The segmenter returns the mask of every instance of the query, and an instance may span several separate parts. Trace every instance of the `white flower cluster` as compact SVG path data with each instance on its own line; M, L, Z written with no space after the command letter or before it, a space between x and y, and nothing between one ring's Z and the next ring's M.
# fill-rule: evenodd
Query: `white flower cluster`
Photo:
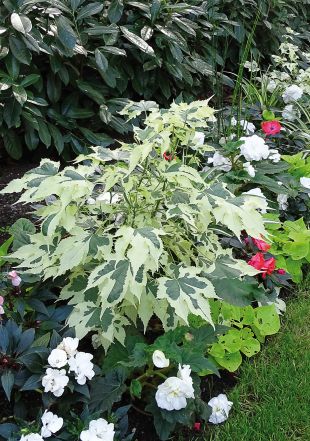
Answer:
M63 425L63 418L59 417L51 412L46 410L41 418L42 426L41 430L41 434L35 433L30 433L26 435L22 435L19 441L44 441L44 438L50 437L61 429Z
M104 418L100 418L96 420L92 420L89 424L89 429L81 432L80 437L80 441L113 441L115 432L113 423L108 423Z
M160 384L155 395L155 397L158 407L169 411L174 410L179 410L185 408L187 405L187 399L194 398L194 394L193 383L191 376L190 377L191 371L189 364L183 366L179 365L179 369L176 377L170 377L166 379L164 383Z
M93 354L82 352L78 352L77 349L79 343L79 339L77 338L66 337L51 353L48 358L48 362L51 367L47 368L45 376L42 379L42 383L45 392L50 392L54 394L54 396L59 397L63 394L65 388L69 382L69 378L65 369L60 369L68 365L69 369L68 372L74 372L77 383L81 385L85 384L87 379L91 380L95 374L92 361Z

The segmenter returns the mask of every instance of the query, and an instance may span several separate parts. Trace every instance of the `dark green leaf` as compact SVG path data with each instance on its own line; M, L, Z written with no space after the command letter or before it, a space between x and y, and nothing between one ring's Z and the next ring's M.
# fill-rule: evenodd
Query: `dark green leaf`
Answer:
M108 66L108 61L104 54L98 49L96 49L95 52L95 60L98 67L98 68L104 72L107 70Z
M103 8L103 4L98 2L93 2L95 3L91 3L85 6L80 9L77 16L77 20L81 20L89 17L93 15L97 14L101 12Z
M75 46L77 39L77 37L71 26L69 21L63 16L60 16L56 21L57 29L58 33L58 37L61 42L65 47L69 49L73 49Z
M9 43L10 49L15 58L23 64L29 65L31 61L31 54L30 52L22 40L12 35L9 38Z
M120 19L123 13L123 7L124 9L123 1L121 0L112 0L108 9L108 17L111 23L117 23Z
M6 131L5 136L3 139L3 141L5 148L8 153L13 159L18 160L22 157L22 147L20 139L17 134L13 131Z
M13 372L9 370L5 370L2 374L1 379L1 383L8 400L10 401L12 389L15 381L15 376Z

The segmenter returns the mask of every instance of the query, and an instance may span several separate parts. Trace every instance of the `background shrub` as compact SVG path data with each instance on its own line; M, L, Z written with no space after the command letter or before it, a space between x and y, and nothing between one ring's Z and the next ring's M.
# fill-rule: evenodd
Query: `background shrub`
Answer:
M125 134L131 128L116 113L125 103L124 98L153 99L164 105L182 92L184 100L205 95L217 80L213 72L236 68L236 58L252 27L253 18L257 12L257 2L240 0L236 3L229 0L213 1L190 0L186 3L155 0L144 2L116 0L111 1L73 0L5 0L0 7L0 56L1 60L0 81L0 132L6 151L15 159L21 158L24 144L31 151L41 145L54 148L67 159L72 149L75 154L87 152L87 145L99 145L104 147L112 143L111 134ZM307 13L306 1L300 3L298 7L291 2L279 2L261 1L260 5L261 11L257 32L264 35L263 39L257 37L258 45L256 51L260 50L267 56L278 37L280 28L299 14L298 23L300 30ZM221 80L228 84L233 84L227 76L221 74Z

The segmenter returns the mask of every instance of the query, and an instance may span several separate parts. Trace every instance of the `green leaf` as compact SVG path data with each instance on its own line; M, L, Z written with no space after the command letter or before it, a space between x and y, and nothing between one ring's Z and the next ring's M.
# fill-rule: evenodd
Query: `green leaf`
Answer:
M21 63L23 64L30 65L31 59L32 57L30 52L25 45L23 41L16 37L12 35L10 35L9 39L9 43L10 49L15 58Z
M48 127L46 123L42 121L40 121L39 124L39 129L38 131L40 139L46 146L47 147L49 147L51 144L51 136Z
M98 49L95 49L95 60L98 67L98 68L104 72L107 70L108 66L108 61L104 54Z
M11 23L14 28L19 32L26 34L30 32L32 28L32 24L30 19L26 16L17 14L18 13L13 13L11 16Z
M57 30L59 39L64 46L69 49L73 49L75 46L77 39L77 37L71 26L69 21L63 16L60 16L60 17L56 19Z
M42 386L42 382L41 375L39 374L34 374L29 377L21 388L20 390L22 391L26 391L38 389Z
M5 242L1 244L0 249L0 267L4 265L3 264L7 261L3 258L3 256L7 256L8 252L9 249L13 241L13 236L10 237L10 238L5 241Z
M12 246L13 251L15 251L22 246L30 243L30 235L35 234L36 230L35 226L33 225L31 221L25 218L20 218L11 226L10 231L14 238L13 247Z
M57 151L59 155L63 152L64 146L64 139L59 129L55 126L51 124L49 124L48 127L53 140L56 147Z
M21 81L20 86L25 87L29 86L38 82L41 78L41 76L37 74L31 74L27 76Z
M3 142L6 150L11 157L16 160L17 160L21 159L22 155L22 147L20 139L17 134L13 131L9 130L11 131L6 131L5 137L3 138Z
M264 120L268 121L272 121L276 119L274 112L268 110L264 110L262 114Z
M141 398L142 388L142 386L139 380L133 379L131 382L130 387L130 391L131 395L136 397Z
M121 29L125 38L126 38L143 52L149 55L153 55L155 54L153 48L145 42L142 38L131 32L125 27L121 25Z
M10 401L12 389L15 381L15 376L13 372L9 370L5 370L2 374L1 379L1 383L8 400Z
M152 0L151 9L151 19L152 25L155 22L159 14L161 6L161 1L159 0Z
M111 23L116 23L120 20L123 13L124 6L122 0L112 0L110 3L108 10L108 17Z
M96 14L100 13L103 9L103 4L98 2L96 2L88 4L80 9L78 13L77 18L78 21L89 17Z
M111 409L114 403L120 401L123 394L127 388L125 384L126 378L126 371L123 367L119 367L108 373L105 377L91 382L91 394L90 392L91 399L89 404L90 412L98 412L96 411L104 412Z
M17 86L13 85L13 94L16 100L23 106L23 105L27 100L27 93L25 89L21 86Z
M256 334L257 329L260 335L264 336L276 334L280 328L280 321L279 316L274 305L266 305L255 309L255 317L253 329Z

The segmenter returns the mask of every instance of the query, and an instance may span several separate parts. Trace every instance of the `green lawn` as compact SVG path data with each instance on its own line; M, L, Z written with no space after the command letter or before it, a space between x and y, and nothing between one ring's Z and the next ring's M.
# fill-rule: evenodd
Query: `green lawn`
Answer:
M198 438L179 438L178 441L296 441L310 441L310 280L310 276L295 297L288 302L287 311L281 331L278 335L268 341L262 352L249 362L245 362L241 369L239 382L229 395L229 399L234 402L233 409L227 422L216 427L208 427L203 435Z

